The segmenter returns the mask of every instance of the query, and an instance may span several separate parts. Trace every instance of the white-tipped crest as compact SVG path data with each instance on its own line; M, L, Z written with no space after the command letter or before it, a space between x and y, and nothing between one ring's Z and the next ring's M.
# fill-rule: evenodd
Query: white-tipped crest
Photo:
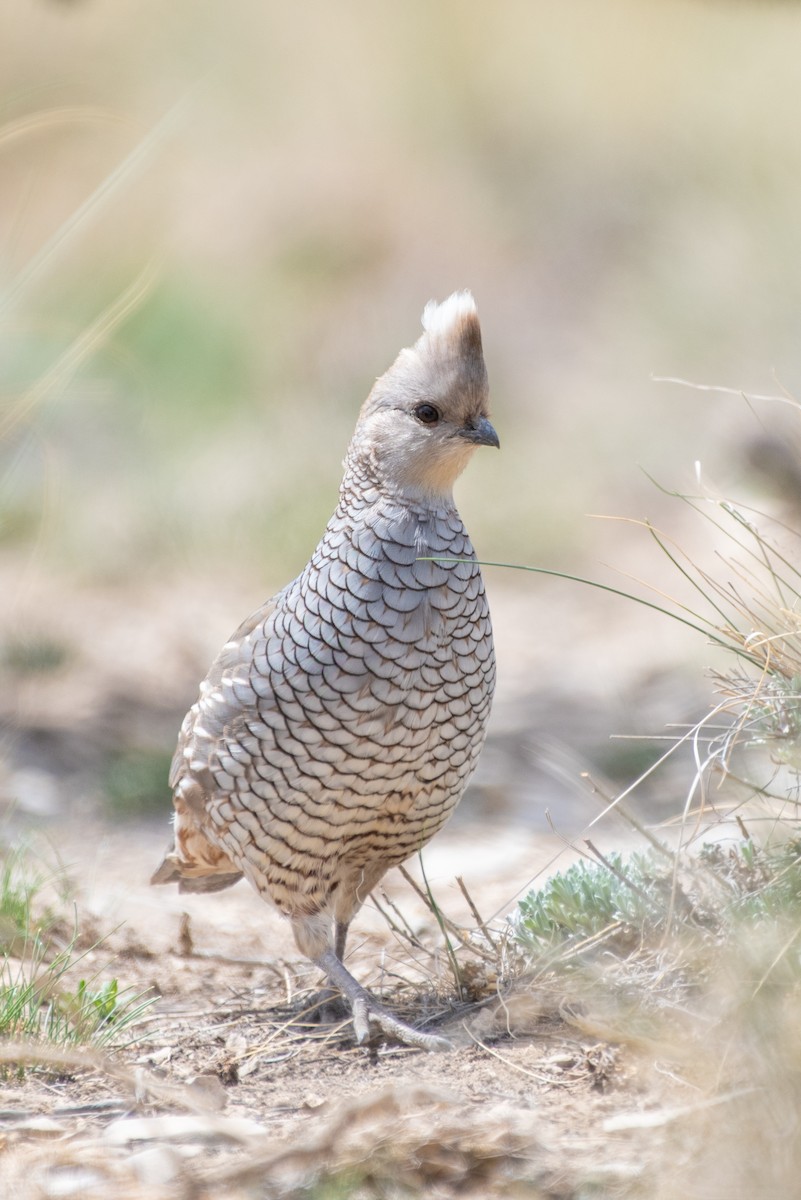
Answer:
M462 290L453 293L441 303L431 300L427 303L422 314L422 325L425 331L434 335L445 335L468 315L476 315L476 304L470 291Z

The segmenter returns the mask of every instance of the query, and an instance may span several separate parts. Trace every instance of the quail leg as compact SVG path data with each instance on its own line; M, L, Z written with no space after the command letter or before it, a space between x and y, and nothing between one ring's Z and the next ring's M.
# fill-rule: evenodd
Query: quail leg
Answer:
M366 989L362 987L344 966L333 949L327 948L315 959L315 963L348 1000L352 1008L354 1029L357 1043L362 1044L369 1040L371 1022L389 1037L404 1044L431 1051L447 1051L453 1047L446 1038L416 1030L396 1017L376 1001ZM337 941L340 934L337 928Z
M334 953L341 963L344 963L345 951L346 942L349 928L349 922L344 922L337 920L335 923Z
M340 990L329 982L312 999L313 1011L310 1019L315 1023L339 1023L347 1019L351 1014L348 1002ZM334 939L335 953L340 962L344 961L344 955L349 923L336 921L334 928L335 935Z

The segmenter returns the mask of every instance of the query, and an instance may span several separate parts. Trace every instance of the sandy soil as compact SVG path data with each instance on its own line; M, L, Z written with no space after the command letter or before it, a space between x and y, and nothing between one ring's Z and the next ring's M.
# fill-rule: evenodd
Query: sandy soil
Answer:
M76 886L83 943L104 937L79 968L159 996L132 1045L101 1059L35 1069L6 1081L0 1123L0 1171L7 1193L24 1197L119 1195L158 1197L222 1195L349 1195L350 1191L306 1191L326 1171L369 1188L355 1195L392 1195L391 1180L427 1195L579 1196L587 1186L629 1188L640 1174L641 1138L648 1136L651 1163L655 1145L651 1131L605 1132L606 1125L664 1101L671 1085L643 1067L632 1049L604 1042L579 1014L561 1010L559 992L498 980L492 966L460 951L473 996L458 1001L435 919L396 871L385 889L425 948L416 952L391 931L379 910L368 904L355 924L349 964L404 1017L444 1032L455 1045L450 1054L431 1054L394 1046L355 1047L349 1024L313 1024L303 1014L321 980L297 954L286 924L243 884L215 896L180 896L173 888L149 889L146 876L163 848L163 830L154 826L111 829L99 824L80 832L65 827L54 840ZM510 911L514 891L561 848L556 838L466 826L435 839L425 856L428 878L443 912L458 924L476 925L453 878L462 875L483 917ZM372 1162L372 1184L362 1178Z

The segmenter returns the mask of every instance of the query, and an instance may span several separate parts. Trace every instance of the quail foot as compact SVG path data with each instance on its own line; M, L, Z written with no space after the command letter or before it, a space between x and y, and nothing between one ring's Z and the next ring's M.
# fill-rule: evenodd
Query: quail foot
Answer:
M453 485L477 447L500 445L488 415L488 388L476 305L467 291L425 307L422 334L377 381L361 410L347 454L338 505L305 570L243 623L221 650L183 723L169 781L174 791L174 842L151 882L176 882L183 891L215 891L244 878L290 920L299 950L316 964L351 1005L357 1041L366 1041L374 1028L390 1039L431 1050L448 1047L447 1040L404 1024L361 986L343 964L348 925L385 872L422 848L452 814L476 765L485 737L495 680L495 661L489 612L478 563L452 497Z

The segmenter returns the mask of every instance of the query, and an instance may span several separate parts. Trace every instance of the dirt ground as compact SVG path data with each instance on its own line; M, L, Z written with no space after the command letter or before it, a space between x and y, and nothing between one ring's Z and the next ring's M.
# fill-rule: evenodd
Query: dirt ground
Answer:
M355 923L349 961L359 975L409 1020L425 1022L454 1042L450 1054L432 1054L395 1046L355 1047L349 1024L310 1024L304 1013L320 977L297 955L287 926L243 884L217 896L181 896L172 888L150 889L146 878L162 847L164 830L151 826L112 830L98 824L78 836L64 828L57 839L62 858L78 887L78 910L83 942L105 935L102 946L89 952L80 972L98 971L140 991L150 988L159 996L132 1046L7 1078L0 1113L0 1170L5 1195L39 1199L52 1196L381 1195L400 1194L554 1196L638 1194L645 1138L650 1171L659 1156L653 1130L641 1127L643 1111L661 1111L677 1090L676 1082L643 1066L632 1049L600 1039L580 1014L560 1009L561 995L526 984L501 989L490 968L461 952L475 996L458 1002L433 917L397 872L387 879L386 892L428 952L411 952L371 904ZM441 909L458 924L476 925L453 878L462 875L482 916L509 910L510 885L557 850L556 839L482 830L468 825L435 841L426 856L426 872ZM314 1182L326 1172L336 1177L337 1190Z

